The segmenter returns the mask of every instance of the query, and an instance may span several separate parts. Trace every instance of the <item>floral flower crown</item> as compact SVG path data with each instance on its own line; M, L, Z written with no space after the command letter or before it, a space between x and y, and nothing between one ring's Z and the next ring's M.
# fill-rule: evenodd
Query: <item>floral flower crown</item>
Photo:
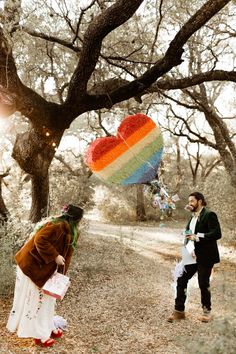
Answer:
M76 206L71 204L67 204L62 207L62 214L70 217L74 219L75 220L81 219L83 215L84 210L80 206Z
M69 204L65 204L62 208L61 210L63 214L68 212L69 210Z

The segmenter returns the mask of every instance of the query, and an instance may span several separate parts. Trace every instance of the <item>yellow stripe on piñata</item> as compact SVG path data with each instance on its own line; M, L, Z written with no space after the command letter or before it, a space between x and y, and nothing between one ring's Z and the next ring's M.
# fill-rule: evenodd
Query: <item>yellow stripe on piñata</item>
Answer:
M128 178L142 165L145 163L149 164L148 163L149 159L152 155L163 147L163 139L161 135L160 135L155 139L157 140L152 141L149 145L144 147L142 151L129 160L125 166L122 166L122 170L119 169L117 172L113 173L113 175L107 179L107 176L106 178L107 182L115 183L119 183Z
M155 141L155 143L160 136L162 140L162 138L160 132L157 126L155 126L155 128L150 131L150 133L131 147L127 149L127 151L120 156L111 163L109 165L99 172L96 174L102 178L108 178L115 174L117 172L127 164L135 157L139 162L140 164L144 162L139 160L139 154L143 151L145 147L149 147L152 142ZM159 145L159 139L158 141L158 147Z
M100 171L105 168L116 160L135 144L137 144L146 136L153 130L156 128L158 132L154 133L159 135L159 130L155 123L150 119L149 121L131 135L119 144L112 149L110 150L100 158L90 165L90 167L94 172L99 171ZM118 137L122 138L121 136Z

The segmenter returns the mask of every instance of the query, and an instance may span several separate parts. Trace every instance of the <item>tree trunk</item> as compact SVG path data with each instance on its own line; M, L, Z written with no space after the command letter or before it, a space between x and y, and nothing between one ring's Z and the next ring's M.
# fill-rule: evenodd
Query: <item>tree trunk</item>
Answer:
M181 155L179 143L179 139L177 139L176 142L176 170L177 168L176 174L176 178L175 193L179 193L183 175L181 165Z
M32 198L30 214L29 218L33 223L37 222L43 217L47 216L48 212L48 207L49 185L49 178L48 174L45 176L31 176L32 189L31 192Z
M220 156L225 168L230 177L231 181L231 185L236 189L236 147L235 143L227 126L223 119L221 118L212 104L209 100L207 95L205 85L199 85L201 93L201 109L203 109L204 115L214 134L215 139L218 152L219 152Z
M5 222L3 221L7 221L9 212L8 211L4 202L2 195L2 177L0 177L0 223Z
M137 185L136 189L137 193L137 197L136 214L136 220L139 221L145 221L146 219L146 215L144 203L143 185Z
M214 133L215 140L217 145L218 151L225 168L230 177L231 181L231 185L236 189L236 146L233 140L230 136L229 130L225 123L216 113L212 111L205 112L205 116Z
M45 135L31 127L28 131L22 134L18 134L13 150L12 156L18 163L23 170L31 176L32 190L32 201L30 215L30 219L33 223L38 221L47 214L49 186L49 180L48 171L52 160L55 154L55 146L58 146L62 135L63 135L63 131L51 132L49 139L45 133Z

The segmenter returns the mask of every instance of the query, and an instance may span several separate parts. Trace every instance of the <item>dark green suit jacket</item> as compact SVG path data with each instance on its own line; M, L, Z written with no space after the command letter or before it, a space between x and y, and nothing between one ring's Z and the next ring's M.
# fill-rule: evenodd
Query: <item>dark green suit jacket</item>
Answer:
M209 266L214 264L220 262L219 251L218 252L217 240L221 238L221 230L219 222L216 214L210 210L204 207L201 212L197 221L194 234L200 233L204 233L204 238L200 237L199 242L195 242L195 251L197 263L203 265ZM189 230L189 227L191 219L190 219L186 227L186 230Z

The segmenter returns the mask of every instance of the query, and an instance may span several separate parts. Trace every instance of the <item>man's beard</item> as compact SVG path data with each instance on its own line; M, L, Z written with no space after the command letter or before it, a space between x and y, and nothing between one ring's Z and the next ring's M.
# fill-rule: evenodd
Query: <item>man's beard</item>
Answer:
M191 205L192 209L193 207L193 212L196 212L199 207L199 202L197 202L197 204L195 206Z
M191 205L187 204L184 209L191 212L194 212L194 207Z
M187 204L185 207L185 210L187 210L191 212L196 212L198 208L198 204L195 206Z

